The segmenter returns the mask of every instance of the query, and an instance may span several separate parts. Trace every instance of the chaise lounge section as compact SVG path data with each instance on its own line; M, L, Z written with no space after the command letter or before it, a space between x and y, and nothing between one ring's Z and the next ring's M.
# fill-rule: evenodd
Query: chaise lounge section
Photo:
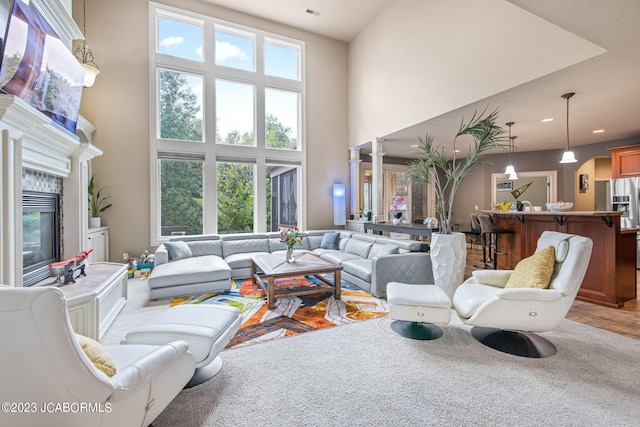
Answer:
M155 252L155 267L149 278L150 299L161 299L230 289L232 279L240 280L251 277L252 256L267 253L284 254L287 248L280 240L280 233L268 233L185 236L174 238L166 244L162 244ZM342 278L379 298L386 296L386 283L394 281L406 283L432 283L431 260L424 243L410 240L395 239L376 235L339 230L315 230L301 233L302 243L294 252L311 252L343 267Z

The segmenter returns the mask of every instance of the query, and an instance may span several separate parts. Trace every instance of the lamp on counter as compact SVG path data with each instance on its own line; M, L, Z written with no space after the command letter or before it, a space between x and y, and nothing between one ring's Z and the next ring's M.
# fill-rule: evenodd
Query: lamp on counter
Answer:
M333 184L333 199L334 221L334 225L346 225L346 189L344 184Z
M578 162L573 152L570 148L569 139L569 99L576 94L574 93L567 93L560 96L567 101L567 146L565 151L559 163L573 163Z
M100 72L98 67L94 60L93 52L88 47L86 42L86 5L83 0L83 35L85 38L82 42L82 45L77 47L74 52L77 60L79 61L85 72L83 87L89 87L93 86L96 77Z
M509 122L505 124L509 127L509 163L506 168L504 174L509 175L508 180L518 180L517 174L513 165L512 160L512 154L514 150L514 140L516 137L511 137L511 126L514 125L514 122Z

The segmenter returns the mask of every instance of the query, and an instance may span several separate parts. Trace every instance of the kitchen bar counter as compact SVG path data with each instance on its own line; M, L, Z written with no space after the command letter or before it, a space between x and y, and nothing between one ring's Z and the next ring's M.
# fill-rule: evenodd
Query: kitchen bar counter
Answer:
M565 211L561 212L537 211L499 211L485 210L481 212L491 215L495 224L500 227L510 230L512 234L499 235L498 250L505 255L498 255L498 269L513 269L520 260L533 254L536 248L537 241L543 231L550 230L589 237L594 241L593 250L588 269L577 297L580 300L620 309L625 302L636 298L636 229L620 229L621 212L607 211L591 211L585 212Z

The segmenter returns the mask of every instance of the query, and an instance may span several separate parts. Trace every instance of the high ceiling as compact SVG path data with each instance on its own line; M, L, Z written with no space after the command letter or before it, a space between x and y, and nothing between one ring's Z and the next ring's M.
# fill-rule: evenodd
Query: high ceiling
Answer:
M517 151L560 149L566 147L566 102L560 95L569 92L577 93L570 101L570 142L575 146L639 136L640 132L640 0L508 0L509 2L606 50L603 54L534 80L453 111L442 111L440 115L380 137L384 140L383 149L387 156L404 157L415 157L416 149L411 147L426 132L433 134L437 143L448 143L460 124L461 117L471 117L475 111L499 109L501 122L515 122L512 129ZM349 43L371 19L392 0L221 0L204 0L211 3L344 41ZM451 28L455 32L468 31L471 39L476 28ZM518 52L513 52L512 56L504 59L505 63L518 60ZM554 121L543 123L542 118L554 117ZM319 15L309 14L306 9L317 11ZM468 78L473 78L473 70L470 66ZM604 129L603 133L592 133L597 129Z

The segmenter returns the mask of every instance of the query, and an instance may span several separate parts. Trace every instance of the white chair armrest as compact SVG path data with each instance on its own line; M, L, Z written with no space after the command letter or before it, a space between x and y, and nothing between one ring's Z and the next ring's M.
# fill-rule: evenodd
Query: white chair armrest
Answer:
M136 393L139 388L151 381L157 376L173 365L183 354L188 352L189 344L183 341L175 341L161 346L120 370L111 378L113 385L115 389L109 400L115 402L124 400Z
M564 296L560 291L553 289L525 288L506 288L508 289L503 289L497 292L498 297L505 300L529 300L550 302L559 300Z
M514 270L476 270L472 272L472 275L477 282L483 284L499 287L504 287L507 283L513 271Z

